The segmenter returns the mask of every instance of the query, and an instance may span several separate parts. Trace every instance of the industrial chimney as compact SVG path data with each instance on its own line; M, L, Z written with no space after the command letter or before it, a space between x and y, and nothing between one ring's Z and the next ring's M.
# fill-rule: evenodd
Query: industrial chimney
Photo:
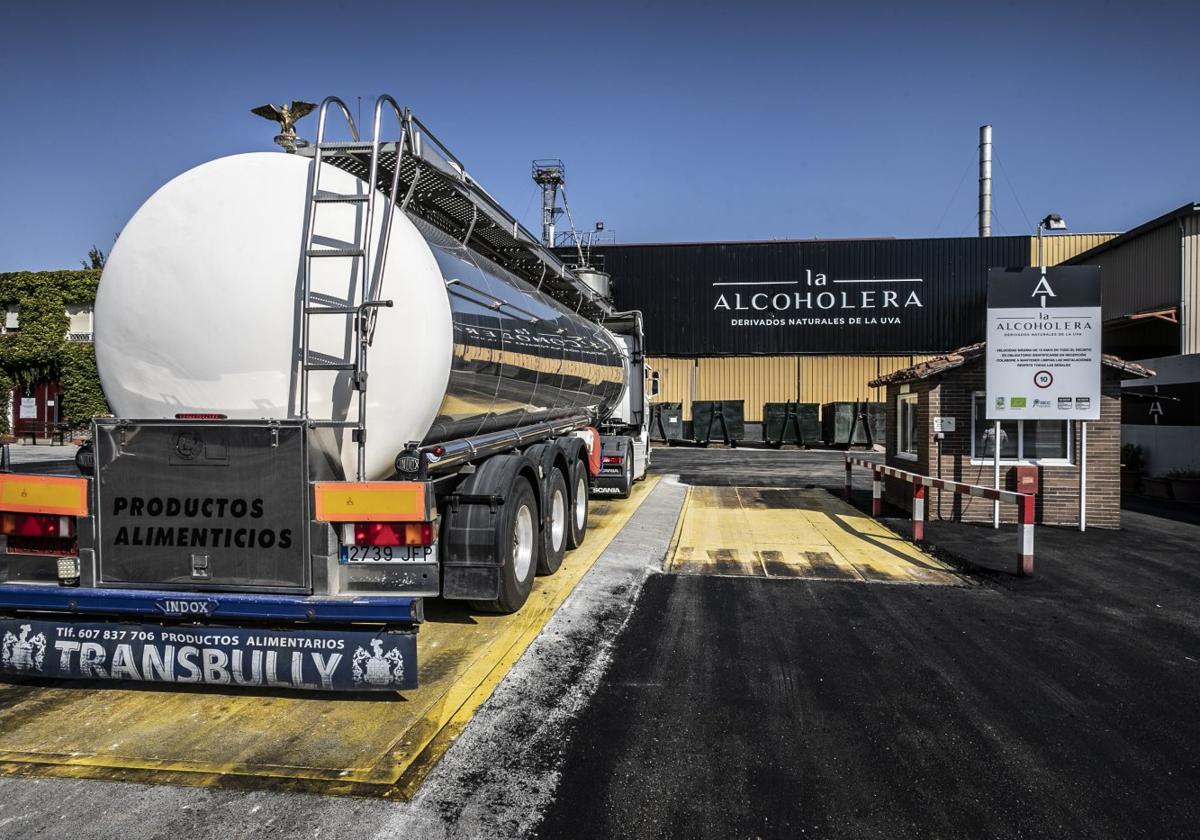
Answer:
M992 233L992 125L982 125L979 130L979 203L978 220L980 237L990 237Z

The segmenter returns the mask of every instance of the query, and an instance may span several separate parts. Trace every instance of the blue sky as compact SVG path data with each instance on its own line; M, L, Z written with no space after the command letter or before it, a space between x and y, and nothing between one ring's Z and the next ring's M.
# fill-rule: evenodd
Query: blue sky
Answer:
M1194 53L1200 3L955 2L914 4L741 2L473 3L270 2L114 3L6 3L0 11L0 169L0 271L76 266L94 242L105 250L143 200L169 178L208 159L241 151L274 149L271 126L248 111L262 102L339 95L353 103L388 91L413 108L511 212L536 231L539 214L528 163L535 156L564 159L574 217L582 227L602 218L621 242L884 236L967 236L975 234L977 130L984 121L995 125L995 234L1025 234L1046 212L1061 212L1073 230L1123 230L1200 196L1200 65ZM298 129L312 137L311 116Z

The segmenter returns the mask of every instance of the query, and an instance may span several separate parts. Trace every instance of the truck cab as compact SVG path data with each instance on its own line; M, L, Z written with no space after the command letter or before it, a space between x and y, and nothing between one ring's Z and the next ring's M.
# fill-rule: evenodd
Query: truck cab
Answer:
M604 326L623 349L626 368L626 388L607 420L600 425L602 453L600 472L592 481L592 491L598 495L612 495L622 498L628 497L635 482L645 478L650 464L651 448L649 433L649 400L658 394L659 381L645 362L641 312L621 312L605 320Z

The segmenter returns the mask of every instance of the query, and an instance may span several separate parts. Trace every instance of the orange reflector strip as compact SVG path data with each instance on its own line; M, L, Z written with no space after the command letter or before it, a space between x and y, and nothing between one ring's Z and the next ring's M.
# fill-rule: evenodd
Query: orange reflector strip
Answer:
M87 479L16 474L0 474L0 511L51 514L71 516L84 516L88 513L87 490Z
M428 521L432 519L431 495L424 482L318 482L314 484L315 520L328 522L401 522Z

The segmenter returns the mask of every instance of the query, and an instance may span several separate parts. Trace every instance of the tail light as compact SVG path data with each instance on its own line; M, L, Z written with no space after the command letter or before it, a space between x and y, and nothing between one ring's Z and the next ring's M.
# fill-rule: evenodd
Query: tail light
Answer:
M70 537L74 531L74 517L39 514L3 513L0 517L0 534L9 537L22 537L48 539Z
M0 531L7 539L7 552L17 554L60 555L76 555L78 551L75 535L75 517L45 514L0 513Z
M78 543L76 539L76 517L87 515L87 479L0 473L0 534L6 538L6 552L12 554L62 555L78 555Z
M347 523L344 533L344 539L349 544L364 546L430 546L436 541L437 531L434 522L395 523L395 522Z
M624 457L620 455L604 455L601 462L605 465L619 465L623 463Z

